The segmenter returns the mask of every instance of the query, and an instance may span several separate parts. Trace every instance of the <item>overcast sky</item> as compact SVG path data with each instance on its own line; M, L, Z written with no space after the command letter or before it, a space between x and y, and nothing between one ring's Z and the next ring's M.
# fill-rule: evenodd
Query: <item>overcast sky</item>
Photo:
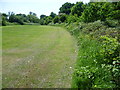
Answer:
M57 15L59 11L59 9L65 2L76 3L78 1L84 1L82 2L87 3L91 0L0 0L0 12L4 13L8 13L9 11L12 12L16 13L16 14L20 13L25 14L27 14L31 11L37 14L38 17L42 14L48 15L52 12L56 13Z

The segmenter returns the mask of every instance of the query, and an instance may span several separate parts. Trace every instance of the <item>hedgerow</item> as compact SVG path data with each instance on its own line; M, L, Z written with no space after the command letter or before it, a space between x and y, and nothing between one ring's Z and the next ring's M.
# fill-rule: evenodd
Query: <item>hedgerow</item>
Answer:
M119 33L119 28L115 27L110 27L104 23L106 23L107 22L95 21L97 22L89 23L82 23L84 22L77 23L73 23L66 25L67 28L70 33L77 39L78 43L79 50L78 52L78 56L75 69L74 71L72 85L73 88L85 88L83 89L90 88L116 88L120 87L119 82L120 84L120 70L119 72L120 66L119 67L120 61L120 52Z

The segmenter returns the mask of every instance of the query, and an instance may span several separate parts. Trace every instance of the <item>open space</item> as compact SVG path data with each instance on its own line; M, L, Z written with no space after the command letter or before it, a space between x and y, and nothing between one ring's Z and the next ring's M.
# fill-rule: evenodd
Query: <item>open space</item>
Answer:
M71 87L72 76L74 63L75 63L77 54L76 52L77 48L75 40L64 28L52 26L44 26L26 25L24 26L18 25L14 26L10 26L2 27L2 35L3 33L2 41L3 49L2 72L3 77L2 78L2 87L5 88L25 88L23 87L30 88L50 88L55 87L53 88L58 88L62 87L67 88Z

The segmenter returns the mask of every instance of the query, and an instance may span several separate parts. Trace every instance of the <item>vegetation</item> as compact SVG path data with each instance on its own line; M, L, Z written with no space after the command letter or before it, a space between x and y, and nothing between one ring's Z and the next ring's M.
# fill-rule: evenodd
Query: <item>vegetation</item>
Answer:
M112 28L105 25L104 22L98 21L91 23L80 23L78 24L74 23L69 25L67 25L68 30L71 34L75 36L78 42L79 49L78 54L78 59L77 59L75 71L73 76L73 80L72 87L75 88L116 88L120 87L119 85L120 81L120 70L119 72L120 65L119 67L120 59L119 55L120 51L119 34L119 29L115 27L113 28L112 26Z
M30 12L29 15L19 14L10 13L9 15L2 13L2 25L5 26L10 24L11 23L19 24L24 25L22 24L38 23L41 25L54 25L59 26L60 24L65 26L70 34L74 36L77 41L78 50L78 54L76 64L73 75L72 86L72 88L85 88L83 89L92 88L120 88L120 37L120 9L119 11L120 5L120 1L118 2L90 2L86 4L82 2L76 2L76 4L69 3L67 2L60 7L58 15L53 12L51 12L49 16L45 15L41 15L39 20L39 17L38 19L35 13ZM53 32L57 35L58 32ZM63 31L62 34L66 34ZM64 40L64 43L68 41ZM62 57L61 53L60 56ZM57 29L57 27L54 28ZM58 41L60 40L55 40Z

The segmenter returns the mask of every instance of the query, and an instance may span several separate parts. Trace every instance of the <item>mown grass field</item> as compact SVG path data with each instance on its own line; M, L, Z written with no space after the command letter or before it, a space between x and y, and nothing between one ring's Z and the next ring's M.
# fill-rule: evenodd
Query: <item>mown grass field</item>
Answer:
M60 88L64 88L71 87L72 75L73 71L73 67L76 60L76 46L75 39L72 37L70 35L66 30L60 27L50 26L32 26L28 25L22 26L17 25L19 26L8 26L2 27L2 45L3 51L2 68L2 87L5 88Z

